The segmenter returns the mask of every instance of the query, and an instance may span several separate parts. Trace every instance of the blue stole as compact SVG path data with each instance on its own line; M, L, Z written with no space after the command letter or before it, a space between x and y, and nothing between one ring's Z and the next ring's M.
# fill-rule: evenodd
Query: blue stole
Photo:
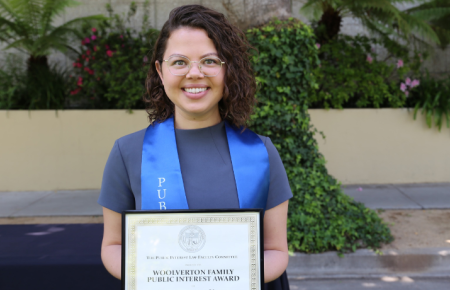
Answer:
M183 183L175 136L174 119L171 117L161 123L156 123L148 127L145 134L142 153L141 176L142 210L176 210L189 209ZM270 175L270 170L268 154L265 146L258 135L248 129L244 131L225 122L227 137L237 190L240 208L260 208L265 209L268 194Z

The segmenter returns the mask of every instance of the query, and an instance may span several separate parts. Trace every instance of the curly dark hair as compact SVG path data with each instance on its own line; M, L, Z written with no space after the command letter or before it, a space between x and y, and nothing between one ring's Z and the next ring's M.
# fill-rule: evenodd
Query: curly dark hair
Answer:
M196 28L205 30L209 38L213 41L219 56L226 64L223 95L219 103L219 111L221 118L239 127L245 127L251 116L255 102L256 81L250 61L252 47L241 30L230 23L223 14L200 5L185 5L172 10L160 33L155 45L145 85L147 93L144 97L146 108L150 121L162 122L171 116L174 112L174 105L166 94L161 80L157 72L155 62L163 63L163 57L168 39L172 32L182 27Z

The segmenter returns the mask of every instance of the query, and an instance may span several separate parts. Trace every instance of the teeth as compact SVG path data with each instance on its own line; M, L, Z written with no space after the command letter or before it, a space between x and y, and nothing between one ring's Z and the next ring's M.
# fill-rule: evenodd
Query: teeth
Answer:
M204 91L208 89L206 88L185 88L185 91L191 93L199 93Z

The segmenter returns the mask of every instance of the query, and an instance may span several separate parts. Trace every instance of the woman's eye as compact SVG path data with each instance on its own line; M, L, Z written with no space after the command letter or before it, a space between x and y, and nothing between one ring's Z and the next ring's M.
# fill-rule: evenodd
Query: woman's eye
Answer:
M209 65L218 64L218 60L214 59L206 59L205 61L204 59L204 64Z
M174 61L173 65L179 65L177 66L185 65L185 61L181 60L178 60Z

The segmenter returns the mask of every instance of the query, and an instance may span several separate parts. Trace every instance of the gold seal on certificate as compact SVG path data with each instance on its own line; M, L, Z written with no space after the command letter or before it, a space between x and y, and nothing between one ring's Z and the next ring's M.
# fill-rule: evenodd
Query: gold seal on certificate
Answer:
M232 210L191 210L169 211L124 211L123 218L122 269L122 290L141 290L148 289L169 290L176 289L219 290L232 289L259 290L264 287L262 232L262 209L234 209Z

